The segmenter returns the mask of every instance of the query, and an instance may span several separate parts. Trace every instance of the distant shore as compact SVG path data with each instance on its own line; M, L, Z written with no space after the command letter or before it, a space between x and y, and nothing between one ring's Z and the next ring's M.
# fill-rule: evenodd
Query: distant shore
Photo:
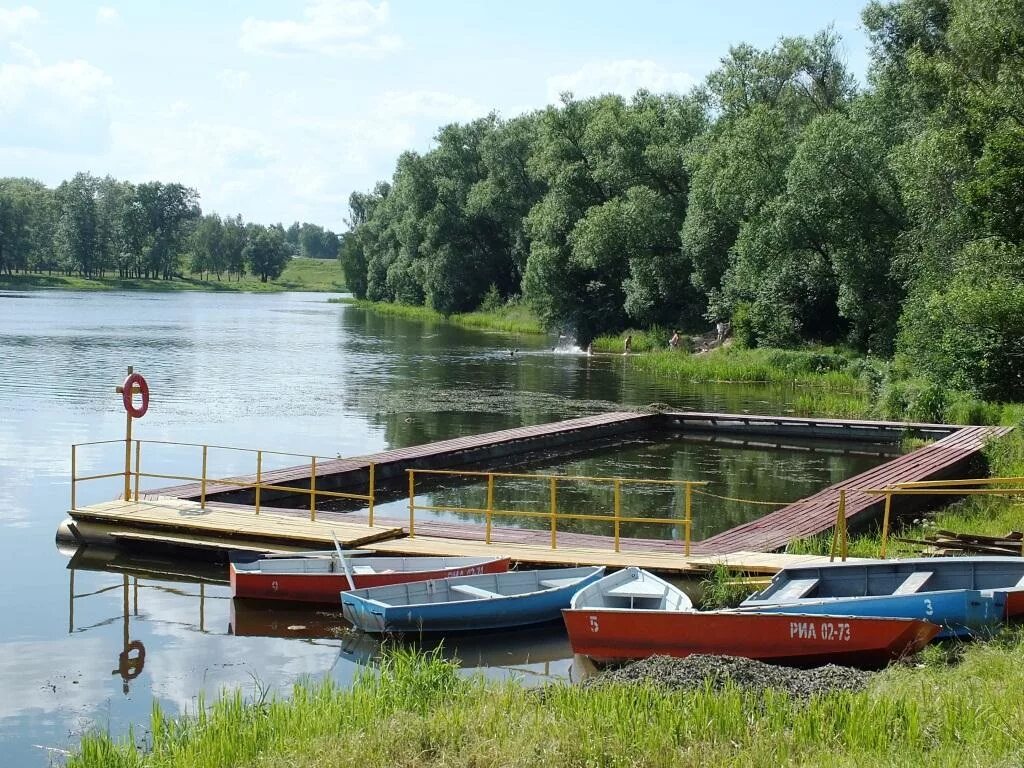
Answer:
M115 291L132 290L157 292L180 291L235 292L267 293L289 291L329 292L336 293L346 291L344 276L337 261L301 258L295 258L289 262L279 279L263 283L255 276L246 276L239 280L225 276L221 281L212 276L205 279L195 276L176 277L170 280L154 279L125 279L114 277L86 278L75 275L32 273L0 274L0 290L52 290Z

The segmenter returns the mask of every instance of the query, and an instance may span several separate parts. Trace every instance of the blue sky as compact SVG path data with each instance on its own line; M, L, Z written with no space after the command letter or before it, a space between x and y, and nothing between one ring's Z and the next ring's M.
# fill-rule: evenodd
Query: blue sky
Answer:
M848 64L862 80L868 57L859 13L866 0L721 0L714 2L639 0L612 2L601 0L304 0L271 2L134 0L130 2L0 2L0 175L30 176L54 184L80 170L132 180L181 181L200 190L203 208L264 223L306 220L342 230L349 194L390 176L396 156L405 148L428 149L437 126L497 111L506 117L551 103L563 89L582 97L604 92L630 93L637 88L684 91L714 69L730 45L745 41L766 48L783 35L809 35L831 23L843 36Z

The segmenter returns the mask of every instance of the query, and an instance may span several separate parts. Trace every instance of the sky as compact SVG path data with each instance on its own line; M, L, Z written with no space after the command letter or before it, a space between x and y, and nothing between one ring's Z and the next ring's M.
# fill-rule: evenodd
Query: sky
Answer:
M203 209L263 223L307 221L343 231L349 194L390 178L397 156L406 149L428 150L438 126L496 112L507 117L546 106L567 90L580 97L612 92L628 95L638 89L686 92L714 69L731 45L746 42L767 49L782 35L809 35L831 24L842 37L848 65L862 82L867 64L867 42L859 18L865 0L279 0L126 1L95 4L81 0L11 3L0 0L0 176L28 176L54 186L80 170L134 181L179 181L199 190Z

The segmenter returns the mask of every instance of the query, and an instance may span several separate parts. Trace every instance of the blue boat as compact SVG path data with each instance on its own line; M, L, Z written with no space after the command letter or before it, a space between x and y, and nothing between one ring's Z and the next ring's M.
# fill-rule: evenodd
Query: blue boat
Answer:
M539 624L561 620L561 609L568 608L574 593L604 575L604 567L592 566L538 571L518 571L439 579L343 592L340 595L345 618L359 629L371 633L419 633L501 629Z
M991 629L1020 610L1015 607L1024 594L1024 559L1015 557L944 557L826 564L785 569L777 574L767 588L744 601L737 610L914 618L925 619L944 627L938 637L962 637Z

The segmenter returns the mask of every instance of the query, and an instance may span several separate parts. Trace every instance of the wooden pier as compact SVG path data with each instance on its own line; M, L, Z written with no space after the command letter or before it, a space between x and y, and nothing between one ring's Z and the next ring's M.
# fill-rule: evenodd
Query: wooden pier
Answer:
M838 512L840 490L846 490L846 519L850 529L866 524L882 511L883 499L876 495L867 495L863 490L887 487L899 483L956 478L981 451L988 440L1007 433L1009 429L989 427L964 427L937 441L857 475L757 519L711 537L699 543L700 550L726 553L751 549L771 551L787 546L788 542L822 533L834 527Z
M134 501L117 501L71 509L61 535L81 543L99 542L137 547L155 545L218 550L237 548L270 551L331 547L335 535L345 547L362 547L388 553L440 555L508 554L521 563L536 565L639 565L660 571L683 573L709 569L719 562L740 573L771 573L784 566L818 559L772 553L794 540L830 530L835 524L840 489L847 491L846 517L851 527L868 521L881 507L880 499L860 492L901 482L960 477L988 440L1008 431L996 428L704 413L618 412L519 428L262 473L259 482L276 487L279 500L289 495L288 487L305 494L314 483L318 492L354 487L367 482L371 464L380 483L403 477L408 469L438 469L494 462L554 447L570 452L581 450L596 439L666 430L677 433L719 435L749 441L768 436L775 445L791 438L895 443L910 433L942 439L755 520L694 544L687 556L680 541L621 538L616 552L612 537L559 531L557 549L551 546L550 531L493 526L489 545L482 524L416 520L415 536L409 536L408 521L384 520L378 515L370 526L367 513L317 512L313 521L309 510L251 506L255 477L181 485L137 493ZM273 497L264 489L263 502Z

